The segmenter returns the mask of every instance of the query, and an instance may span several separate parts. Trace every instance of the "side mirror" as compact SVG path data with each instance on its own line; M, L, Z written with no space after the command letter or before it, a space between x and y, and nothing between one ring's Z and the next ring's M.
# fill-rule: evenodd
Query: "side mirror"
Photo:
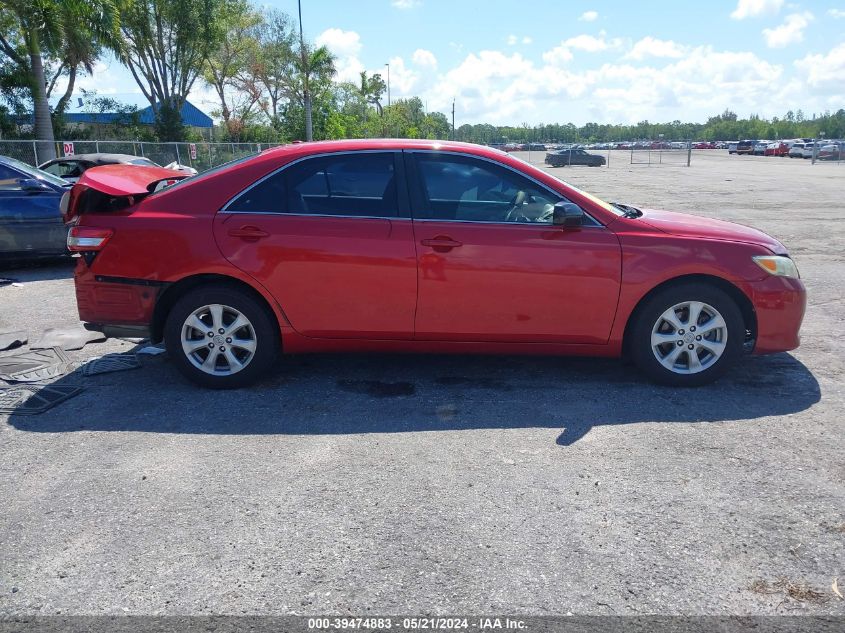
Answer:
M554 205L553 214L553 225L560 226L567 228L573 228L582 226L584 214L583 210L575 204L567 201L561 201Z
M53 190L46 183L36 178L26 178L20 179L19 183L22 191L29 193L38 193Z

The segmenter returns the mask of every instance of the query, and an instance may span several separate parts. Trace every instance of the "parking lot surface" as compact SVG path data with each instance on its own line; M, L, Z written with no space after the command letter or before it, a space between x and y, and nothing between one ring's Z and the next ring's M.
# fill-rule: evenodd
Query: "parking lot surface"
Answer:
M164 356L143 356L140 369L88 377L75 372L55 382L85 386L84 392L41 415L0 414L0 614L400 614L454 613L585 614L845 614L845 604L833 587L845 592L845 309L845 166L702 151L693 156L692 167L631 165L626 152L613 152L609 168L554 168L551 173L609 200L683 211L751 224L781 239L792 252L810 293L800 349L793 353L746 359L726 378L706 388L679 390L651 385L632 367L610 360L508 357L337 355L286 358L262 385L238 392L210 392L186 384ZM27 329L33 338L45 328L77 323L71 266L62 263L0 271L21 284L0 287L0 331ZM74 360L136 348L134 343L112 339L67 354Z

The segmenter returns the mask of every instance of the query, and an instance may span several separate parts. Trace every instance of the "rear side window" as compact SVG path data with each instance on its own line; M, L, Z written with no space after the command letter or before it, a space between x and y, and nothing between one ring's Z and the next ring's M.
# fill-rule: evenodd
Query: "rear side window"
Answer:
M292 214L379 217L394 217L398 216L397 184L393 153L386 152L321 156L304 160L265 179L243 193L226 208L231 212L254 213L288 213Z
M23 177L19 173L0 164L0 191L21 191L20 179Z

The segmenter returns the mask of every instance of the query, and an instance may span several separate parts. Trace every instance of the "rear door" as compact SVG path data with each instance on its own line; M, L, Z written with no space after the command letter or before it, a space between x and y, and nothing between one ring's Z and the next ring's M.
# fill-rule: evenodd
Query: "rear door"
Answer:
M265 286L278 301L294 329L305 336L323 338L412 339L417 287L416 256L400 153L387 151L358 151L316 156L303 159L259 181L230 202L215 218L215 238L226 259Z
M66 252L66 229L63 223L59 209L59 203L62 193L57 189L34 192L26 192L22 190L21 181L29 176L0 163L0 254L33 255L58 255Z
M553 205L563 197L503 165L476 157L443 152L408 151L415 235L419 254L419 291L416 320L416 338L427 340L604 344L608 340L618 301L621 271L621 247L615 234L591 219L576 230L551 225Z

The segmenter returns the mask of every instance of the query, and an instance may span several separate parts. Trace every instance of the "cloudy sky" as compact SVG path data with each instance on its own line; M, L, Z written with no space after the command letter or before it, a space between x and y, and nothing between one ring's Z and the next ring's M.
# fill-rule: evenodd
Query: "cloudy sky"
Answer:
M768 117L801 108L807 114L845 107L845 0L818 0L795 2L784 0L521 0L302 0L305 36L329 47L338 57L339 77L355 81L361 70L385 73L389 62L392 98L419 95L430 109L448 112L456 99L456 124L486 122L502 124L573 122L700 121L729 107L743 116L753 113ZM117 62L107 62L81 84L124 101L146 105L128 73ZM216 107L212 92L199 85L189 99L208 113ZM296 0L267 0L264 4L296 15Z

